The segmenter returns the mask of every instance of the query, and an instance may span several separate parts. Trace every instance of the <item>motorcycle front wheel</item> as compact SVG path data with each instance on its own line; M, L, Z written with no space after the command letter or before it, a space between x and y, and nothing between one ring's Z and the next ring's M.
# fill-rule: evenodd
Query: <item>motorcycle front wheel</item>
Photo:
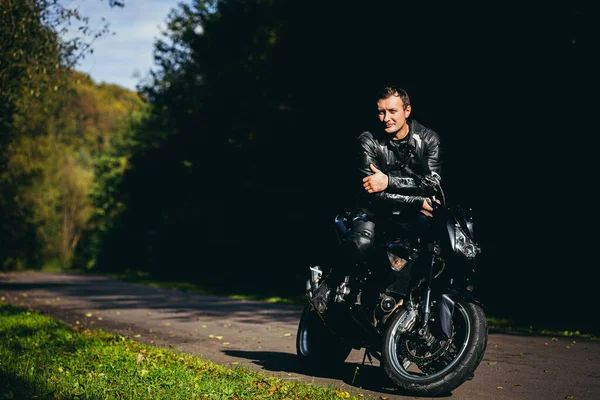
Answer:
M435 396L449 393L470 378L481 361L487 345L488 333L486 317L481 307L475 304L463 301L457 301L453 316L453 327L451 337L447 339L433 339L426 340L419 336L415 329L409 332L402 332L399 328L402 316L405 311L398 312L389 323L384 339L382 355L382 366L386 373L398 387L412 394L427 396Z
M325 325L315 309L312 305L308 304L304 308L299 323L296 341L296 349L297 355L301 363L312 368L326 368L343 363L350 353L353 348L339 337L333 334Z

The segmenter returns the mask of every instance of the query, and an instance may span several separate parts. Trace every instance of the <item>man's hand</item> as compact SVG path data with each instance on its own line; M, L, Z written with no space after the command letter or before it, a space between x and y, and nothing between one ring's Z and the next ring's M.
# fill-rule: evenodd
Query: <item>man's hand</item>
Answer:
M370 164L370 168L373 173L374 174L363 178L363 186L368 193L375 193L380 192L386 189L388 185L388 176L379 170L372 164Z
M434 216L432 214L433 208L431 204L432 199L428 198L425 198L423 202L422 207L420 211L423 214L429 217L430 217ZM436 203L440 204L440 201L436 199Z
M432 175L426 175L420 178L419 185L423 191L423 195L428 197L433 195L437 193L440 184L438 176Z

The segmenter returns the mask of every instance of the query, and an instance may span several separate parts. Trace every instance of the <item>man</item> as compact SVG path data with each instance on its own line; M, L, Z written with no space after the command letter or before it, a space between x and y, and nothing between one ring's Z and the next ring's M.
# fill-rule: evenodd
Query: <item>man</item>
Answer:
M338 263L315 292L313 302L318 311L323 312L333 297L338 302L344 301L344 295L350 293L341 281L352 269L355 265L373 254L376 241L375 230L378 226L378 232L385 231L386 220L393 214L395 218L401 218L407 221L423 225L423 221L419 222L419 215L431 218L434 208L431 200L433 181L440 181L442 165L440 139L437 133L414 120L409 118L412 110L409 96L403 89L395 87L385 87L377 93L377 114L380 125L378 130L373 132L365 131L358 137L356 159L358 175L362 186L358 190L355 209L348 216L350 227L339 248Z

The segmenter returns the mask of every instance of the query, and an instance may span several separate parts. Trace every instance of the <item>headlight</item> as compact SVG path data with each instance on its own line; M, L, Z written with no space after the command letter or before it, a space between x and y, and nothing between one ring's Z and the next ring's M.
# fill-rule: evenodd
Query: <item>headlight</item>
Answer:
M458 253L463 254L466 258L471 259L476 257L482 250L467 236L458 223L455 223L455 249Z

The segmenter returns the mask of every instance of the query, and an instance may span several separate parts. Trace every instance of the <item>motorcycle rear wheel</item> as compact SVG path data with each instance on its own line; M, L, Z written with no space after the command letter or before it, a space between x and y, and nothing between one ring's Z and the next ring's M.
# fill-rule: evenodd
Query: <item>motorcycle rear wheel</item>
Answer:
M333 334L325 325L315 309L310 303L305 306L300 319L296 341L296 349L297 355L301 363L308 367L315 369L327 368L343 363L350 353L353 348L339 337Z
M463 301L458 301L453 316L453 332L449 341L439 341L432 346L420 343L416 333L408 332L403 333L399 331L399 323L404 312L398 312L389 323L384 339L382 355L382 367L393 382L400 388L411 394L426 396L435 396L449 393L470 378L481 361L487 345L488 334L487 321L484 313L479 305Z

